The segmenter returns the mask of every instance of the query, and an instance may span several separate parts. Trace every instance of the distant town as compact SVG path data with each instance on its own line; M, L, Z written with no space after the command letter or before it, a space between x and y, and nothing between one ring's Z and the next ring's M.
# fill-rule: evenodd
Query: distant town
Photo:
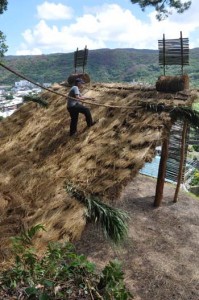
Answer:
M23 103L23 97L26 95L34 95L40 93L42 89L30 82L25 80L22 80L15 82L14 86L8 86L4 85L0 86L0 118L5 118L9 116L15 112ZM41 85L44 87L48 87L52 84L50 83L45 83Z

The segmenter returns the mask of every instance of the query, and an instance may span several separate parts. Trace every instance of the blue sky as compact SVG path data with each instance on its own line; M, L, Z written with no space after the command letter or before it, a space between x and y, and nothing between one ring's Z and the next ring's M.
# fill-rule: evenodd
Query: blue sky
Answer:
M192 0L192 6L185 14L178 14L174 13L164 21L158 22L155 17L155 11L148 9L143 13L138 5L133 5L130 0L70 0L45 0L8 0L8 10L2 15L0 15L0 30L4 32L9 49L6 55L32 55L56 53L64 53L73 52L77 48L82 49L87 45L88 50L104 48L125 48L148 49L158 49L158 39L162 39L163 33L168 38L179 38L181 30L184 37L189 38L190 48L199 47L199 9L198 0Z

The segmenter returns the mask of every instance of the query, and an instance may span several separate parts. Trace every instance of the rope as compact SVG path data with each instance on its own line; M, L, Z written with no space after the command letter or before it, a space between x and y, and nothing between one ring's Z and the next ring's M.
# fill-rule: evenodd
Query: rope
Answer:
M66 95L55 91L48 88L44 87L37 83L32 80L29 79L23 75L15 71L9 67L5 65L1 62L0 61L0 66L1 66L6 69L10 72L28 81L41 88L57 95L65 98L67 97ZM136 109L143 108L142 102L140 105L136 106L121 106L111 105L99 103L91 102L86 100L80 99L81 102L92 105L101 106L110 108L125 109ZM69 97L72 99L77 100L77 98ZM91 99L95 100L94 98ZM89 99L88 97L87 99ZM140 101L139 99L138 101Z
M23 75L17 72L5 65L1 62L0 61L0 65L4 68L8 70L10 72L28 81L41 88L56 94L62 96L66 96L62 94L54 91L45 87L44 87L30 79L29 79Z
M21 74L7 66L1 62L0 61L0 66L1 66L6 69L10 72L26 80L43 89L55 94L59 96L67 98L65 97L67 96L63 94L55 91L48 88L44 87L30 79ZM141 106L141 105L136 107L134 106L118 106L110 105L99 103L92 102L85 100L81 99L80 101L87 104L93 105L106 107L111 108L127 109L131 109L140 108ZM72 99L78 100L77 99L77 98L69 97ZM95 100L94 97L93 100Z

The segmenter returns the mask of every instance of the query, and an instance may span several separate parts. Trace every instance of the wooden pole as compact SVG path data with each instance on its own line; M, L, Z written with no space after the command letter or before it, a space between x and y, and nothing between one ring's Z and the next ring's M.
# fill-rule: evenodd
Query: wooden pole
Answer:
M183 44L182 31L180 31L180 36L181 50L181 73L183 76L183 72L184 58L183 60L184 57Z
M165 77L165 72L166 58L166 51L165 47L166 49L165 38L165 34L163 34L163 59L164 71L164 75Z
M182 134L181 145L180 158L180 162L178 175L177 184L176 188L173 202L176 203L178 199L178 195L180 187L182 181L183 171L185 156L185 151L186 137L188 126L188 125L187 121L184 121L183 129Z
M166 170L166 165L168 154L168 146L169 142L168 141L168 137L164 139L162 145L161 157L159 166L157 182L156 187L156 191L154 203L154 207L159 207L161 204L163 197L164 184L165 180Z
M77 71L77 63L78 51L78 47L77 49L74 53L74 61L75 75Z
M84 73L84 68L86 63L87 55L87 50L88 52L87 47L86 45L84 49L83 63L83 75Z

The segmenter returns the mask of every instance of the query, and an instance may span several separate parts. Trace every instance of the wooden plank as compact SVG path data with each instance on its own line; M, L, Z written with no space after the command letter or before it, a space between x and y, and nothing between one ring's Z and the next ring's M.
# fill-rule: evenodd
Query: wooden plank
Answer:
M162 148L161 157L159 166L157 182L156 187L156 191L154 203L154 207L159 207L161 204L163 198L163 194L165 179L166 169L166 165L168 154L168 140L167 138L163 140Z

